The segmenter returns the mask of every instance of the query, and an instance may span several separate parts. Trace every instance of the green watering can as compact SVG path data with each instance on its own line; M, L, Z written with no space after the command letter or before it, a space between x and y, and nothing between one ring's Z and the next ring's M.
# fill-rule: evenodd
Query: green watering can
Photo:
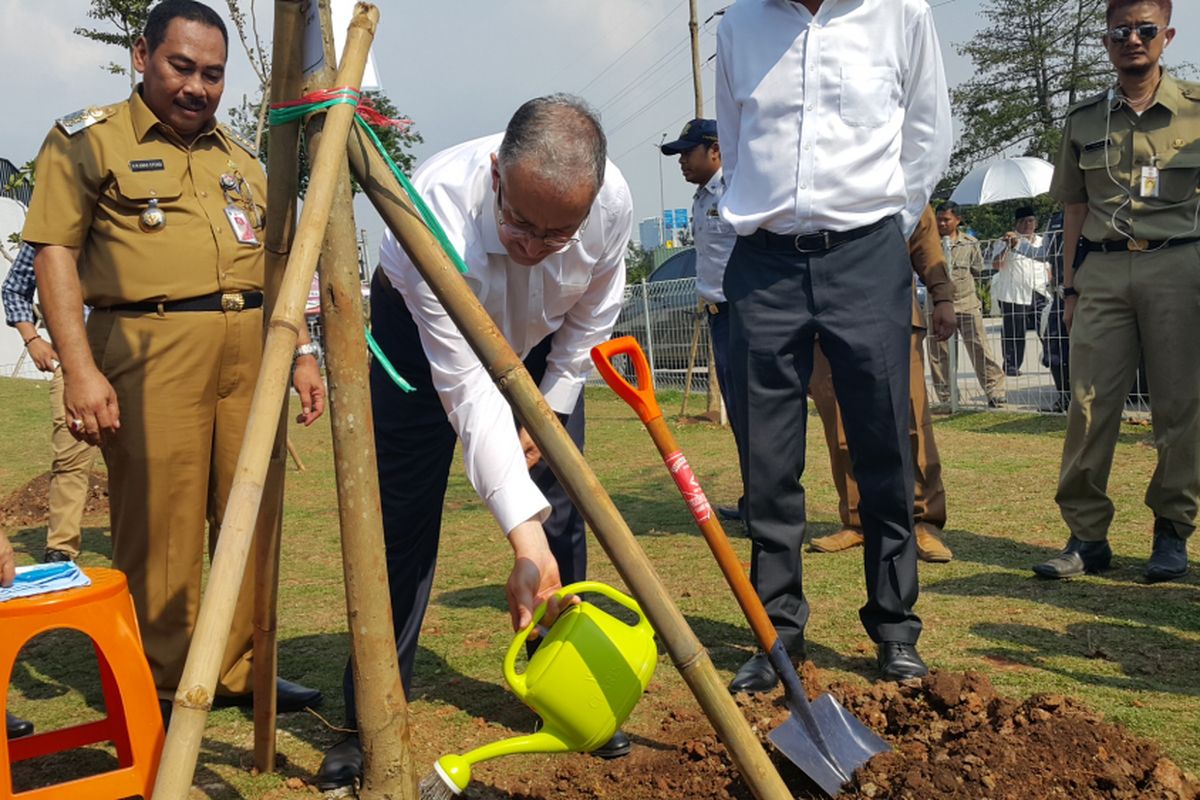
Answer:
M504 675L513 692L542 718L543 725L536 733L502 740L460 755L452 754L441 757L434 766L438 777L455 794L461 793L470 781L471 765L497 757L523 753L589 752L606 743L626 720L647 687L658 661L653 629L638 604L625 594L599 582L579 582L562 588L556 595L560 600L575 594L594 593L607 597L636 614L639 622L631 626L586 601L566 608L546 634L521 675L516 672L515 662L530 634L547 609L544 603L536 610L532 622L515 636L504 661Z

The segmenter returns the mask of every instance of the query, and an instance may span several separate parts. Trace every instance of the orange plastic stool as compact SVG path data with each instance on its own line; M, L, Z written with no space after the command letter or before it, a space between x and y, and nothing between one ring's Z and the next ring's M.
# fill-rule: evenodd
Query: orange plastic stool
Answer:
M0 737L0 800L62 800L78 798L106 800L140 795L148 799L152 792L164 736L156 689L143 651L132 600L124 574L113 569L91 568L85 570L93 585L0 603L0 686L8 688L16 658L24 644L39 634L56 629L75 629L91 637L98 662L107 716L101 720L13 740ZM111 740L117 751L119 768L108 772L19 793L12 791L11 763ZM6 710L7 691L0 693L0 711Z

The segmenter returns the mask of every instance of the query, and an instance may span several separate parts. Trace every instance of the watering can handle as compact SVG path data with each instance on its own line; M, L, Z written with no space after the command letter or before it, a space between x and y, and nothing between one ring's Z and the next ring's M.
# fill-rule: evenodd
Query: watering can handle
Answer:
M662 416L653 392L653 379L648 361L636 339L630 336L624 336L600 344L592 348L591 356L599 374L613 391L630 405L644 424ZM628 355L635 371L636 386L629 383L613 366L612 359L619 355Z
M639 620L635 628L645 629L653 636L653 630L648 619L639 605L634 599L605 584L594 581L582 581L562 587L555 596L561 600L573 595L591 592L603 595L624 607L635 614ZM524 674L516 673L515 662L529 636L546 613L547 603L543 602L535 610L530 624L516 634L508 650L504 661L503 668L506 680L516 695L523 701L528 691Z

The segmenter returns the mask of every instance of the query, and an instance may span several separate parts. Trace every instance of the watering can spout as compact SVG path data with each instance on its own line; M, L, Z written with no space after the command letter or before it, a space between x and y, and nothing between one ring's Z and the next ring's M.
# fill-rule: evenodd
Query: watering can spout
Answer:
M472 764L503 756L533 753L560 753L575 750L564 739L544 729L535 733L506 739L491 743L461 755L451 754L441 757L434 766L446 784L456 786L459 792L463 791L470 782Z

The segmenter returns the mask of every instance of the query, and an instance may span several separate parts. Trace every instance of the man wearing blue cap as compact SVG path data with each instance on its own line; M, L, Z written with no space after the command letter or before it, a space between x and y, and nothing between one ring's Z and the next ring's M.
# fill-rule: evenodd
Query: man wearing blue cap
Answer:
M677 140L663 144L660 149L665 156L678 155L683 179L699 187L694 194L692 209L696 255L696 287L704 312L708 318L718 382L736 442L739 438L732 396L729 391L729 358L728 354L729 322L728 306L722 286L726 265L737 237L732 227L719 216L718 203L725 189L716 120L699 118L688 121ZM726 519L741 520L741 499L737 508L718 507L718 515Z

